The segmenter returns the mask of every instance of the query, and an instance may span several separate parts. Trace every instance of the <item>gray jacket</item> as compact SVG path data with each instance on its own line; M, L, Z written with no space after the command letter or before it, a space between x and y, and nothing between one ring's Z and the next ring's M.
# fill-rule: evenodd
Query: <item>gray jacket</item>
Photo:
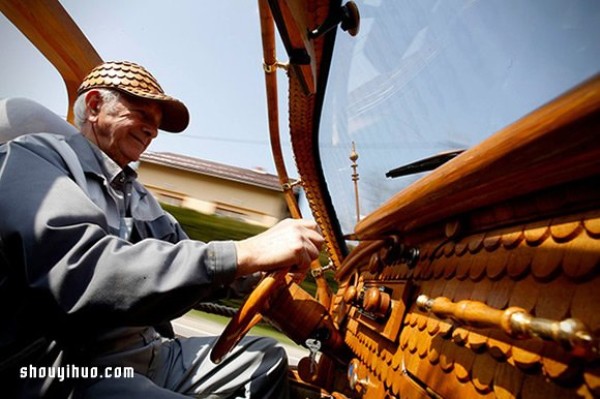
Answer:
M124 326L158 325L185 313L215 285L226 284L233 280L236 267L236 254L233 242L214 242L207 244L189 239L173 218L162 210L150 193L136 180L134 172L116 173L115 166L106 161L107 157L79 133L69 138L47 134L35 134L20 137L0 147L0 370L35 362L54 340L59 347L76 348L83 347L100 332ZM115 184L119 181L129 182L131 195L115 196ZM126 219L128 228L123 233L123 223Z

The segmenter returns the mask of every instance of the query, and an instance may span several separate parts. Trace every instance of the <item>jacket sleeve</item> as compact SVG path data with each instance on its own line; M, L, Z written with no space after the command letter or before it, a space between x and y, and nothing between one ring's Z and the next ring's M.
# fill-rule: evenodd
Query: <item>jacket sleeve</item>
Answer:
M106 220L101 209L95 205L69 176L69 172L56 153L49 149L20 143L9 143L0 154L0 233L6 246L11 267L19 268L23 287L48 300L37 305L71 326L79 326L83 322L88 327L109 327L121 325L149 325L161 323L183 313L201 299L204 291L214 284L226 284L232 281L237 266L234 242L223 241L206 244L188 239L175 243L154 239L146 239L134 244L109 234Z

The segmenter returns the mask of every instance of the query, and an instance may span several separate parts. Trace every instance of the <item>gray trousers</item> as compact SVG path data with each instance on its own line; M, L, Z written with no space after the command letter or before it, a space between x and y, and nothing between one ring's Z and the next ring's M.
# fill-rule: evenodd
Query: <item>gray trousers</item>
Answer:
M168 339L161 338L150 329L145 331L141 338L133 339L125 345L93 360L92 364L102 369L103 366L129 366L135 369L134 378L120 378L100 379L92 383L88 382L77 387L75 398L124 398L128 399L173 398L191 397L216 399L225 398L288 398L287 357L283 348L273 339L258 337L245 337L219 365L210 362L209 355L215 337L199 337Z

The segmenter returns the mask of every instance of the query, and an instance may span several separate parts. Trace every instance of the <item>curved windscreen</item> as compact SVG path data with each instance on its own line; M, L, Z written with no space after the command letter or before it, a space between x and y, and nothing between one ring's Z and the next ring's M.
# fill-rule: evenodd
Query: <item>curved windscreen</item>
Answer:
M353 141L356 147L360 214L365 215L422 175L388 178L385 173L403 165L447 151L468 148L600 71L600 1L545 1L407 1L371 0L357 3L361 14L361 31L354 38L340 31L337 36L320 127L320 149L326 181L344 234L352 233L357 218L351 154Z

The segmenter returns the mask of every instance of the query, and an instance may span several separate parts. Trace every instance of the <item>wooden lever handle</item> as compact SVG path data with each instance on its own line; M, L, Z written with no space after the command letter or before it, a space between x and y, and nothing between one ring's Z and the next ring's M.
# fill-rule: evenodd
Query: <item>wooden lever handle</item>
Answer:
M456 303L444 297L440 297L433 299L421 294L417 299L417 306L422 310L431 312L440 317L446 317L451 318L461 323L481 328L486 327L498 327L504 330L507 334L514 335L506 321L513 313L518 312L524 313L525 310L518 308L510 308L503 311L492 308L485 304L477 301L465 300Z
M513 338L522 339L535 337L556 342L570 349L574 355L584 357L592 356L597 357L600 352L600 340L592 335L588 328L581 322L575 319L567 319L560 321L555 321L542 318L534 317L521 308L511 307L504 310L498 310L480 302L469 300L454 302L444 297L430 298L425 295L420 295L415 302L420 310L434 313L437 317L450 318L460 323L481 328L496 328L500 329Z

